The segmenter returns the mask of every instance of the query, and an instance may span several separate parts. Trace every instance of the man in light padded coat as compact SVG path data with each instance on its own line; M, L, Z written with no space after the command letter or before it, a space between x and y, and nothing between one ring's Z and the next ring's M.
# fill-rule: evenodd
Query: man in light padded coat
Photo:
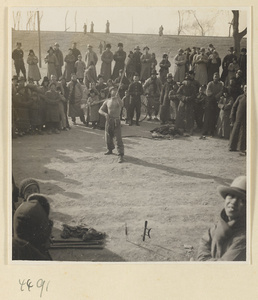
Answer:
M246 176L240 176L235 178L230 186L220 186L218 189L221 195L225 199L224 208L220 215L220 219L217 224L211 227L202 238L199 246L197 258L200 261L246 261Z

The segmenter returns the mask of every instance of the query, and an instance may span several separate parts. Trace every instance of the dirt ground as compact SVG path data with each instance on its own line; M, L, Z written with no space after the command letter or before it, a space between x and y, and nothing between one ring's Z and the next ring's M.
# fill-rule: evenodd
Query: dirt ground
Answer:
M196 258L199 240L207 228L216 221L224 203L217 191L217 185L228 184L236 177L246 172L246 158L241 156L236 152L229 152L226 139L208 138L200 141L198 133L191 137L183 137L168 140L151 138L150 130L158 126L158 123L143 121L140 127L123 125L122 131L125 148L125 162L119 165L117 155L105 156L104 131L91 129L80 125L72 126L71 130L60 134L24 136L12 140L12 164L13 174L17 184L24 178L31 177L39 181L41 192L49 197L51 206L51 217L54 222L53 236L58 239L63 223L71 225L85 225L107 234L105 249L80 249L50 250L54 260L71 261L143 262L154 261L189 261L190 257ZM143 241L143 233L145 220L151 229L150 236ZM184 246L192 246L191 251ZM124 231L127 225L127 237Z

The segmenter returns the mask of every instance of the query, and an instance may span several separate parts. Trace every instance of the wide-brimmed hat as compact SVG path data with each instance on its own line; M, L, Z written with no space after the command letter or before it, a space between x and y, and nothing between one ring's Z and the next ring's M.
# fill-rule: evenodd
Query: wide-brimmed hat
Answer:
M53 45L56 46L60 47L58 46L60 46L57 42Z
M223 198L226 198L227 195L231 195L236 196L242 199L246 200L246 176L240 176L236 178L235 178L231 184L230 186L220 186L219 185L218 190L220 194Z
M151 49L147 46L146 46L142 49L144 50L146 49L150 50Z
M181 48L177 51L183 53L184 52L182 48Z
M87 48L93 48L93 46L89 44L88 43Z
M140 50L140 48L141 47L137 46L133 49L136 50Z

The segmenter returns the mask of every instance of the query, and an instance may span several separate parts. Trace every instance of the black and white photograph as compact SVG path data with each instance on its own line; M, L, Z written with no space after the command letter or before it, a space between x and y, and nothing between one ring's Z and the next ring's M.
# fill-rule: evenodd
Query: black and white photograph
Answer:
M54 263L68 262L101 263L199 263L250 263L250 196L249 192L250 132L249 106L251 49L250 44L250 8L246 7L67 7L13 7L9 9L9 71L10 149L10 183L12 182L12 200L8 199L10 208L9 219L9 257L12 264L43 261Z

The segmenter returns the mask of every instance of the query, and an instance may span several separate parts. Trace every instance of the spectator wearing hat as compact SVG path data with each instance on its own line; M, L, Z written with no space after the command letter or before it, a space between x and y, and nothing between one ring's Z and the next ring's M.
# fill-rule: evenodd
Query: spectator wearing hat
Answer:
M44 60L47 65L47 75L50 80L51 75L53 75L57 76L56 67L58 65L58 61L54 53L54 51L53 47L50 47L48 51L47 51L48 53L45 58Z
M85 22L83 28L84 34L87 34L87 24Z
M233 105L230 116L231 126L234 126L233 127L230 138L229 147L229 151L235 151L239 150L243 152L247 151L246 150L246 129L247 125L246 123L246 119L247 107L246 109L247 103L246 104L247 98L247 87L245 84L244 89L244 94L240 95L236 100Z
M96 83L97 81L96 69L94 63L95 62L91 62L89 66L85 71L84 76L84 82L87 88L90 88L91 85Z
M206 89L207 101L205 107L204 115L203 134L204 135L211 134L209 135L214 136L215 132L215 129L219 112L218 103L219 100L222 95L223 91L224 84L220 80L219 75L218 73L214 73L213 77L213 81L209 82Z
M189 72L190 68L190 54L191 50L189 47L185 49L184 53L186 58L185 71L187 73Z
M140 51L140 47L138 46L137 45L134 49L133 57L132 58L134 66L134 69L137 74L140 74L141 72L141 58L140 60L142 53Z
M163 31L164 29L162 25L159 27L159 36L163 36Z
M129 104L130 117L129 126L132 126L133 124L134 111L136 110L136 125L140 127L139 120L141 113L141 97L144 93L144 91L141 82L139 82L139 74L135 73L133 78L133 82L129 85L128 91L130 98L130 106Z
M244 78L244 84L246 84L247 67L247 54L246 56L247 51L246 48L242 48L240 54L238 61L239 67L242 72L243 80Z
M125 65L126 53L123 49L123 45L122 43L118 43L118 49L114 54L113 58L115 62L115 64L112 75L112 79L115 80L119 75L119 71L120 69L124 69Z
M68 53L65 57L64 62L65 60L65 64L64 75L63 75L67 82L70 82L71 80L71 74L75 72L75 65L76 59L74 55L73 54L72 48L71 47L68 51Z
M176 127L182 134L185 132L188 134L192 135L193 134L194 122L194 104L196 97L196 89L191 80L191 77L188 75L186 75L185 79L182 84L179 88L177 93L179 96L180 101L178 107L178 111L176 117Z
M209 44L208 47L206 55L209 57L215 50L215 46L214 48L213 44Z
M212 81L214 73L219 73L219 71L221 64L221 60L217 51L214 50L208 57L207 71L208 75L208 82Z
M195 79L201 84L199 85L204 85L208 83L208 76L207 69L208 61L208 57L205 53L205 49L203 46L200 50L200 54L198 55L197 56L195 60Z
M76 60L77 60L79 54L80 56L81 54L81 53L79 49L77 47L77 43L75 42L73 42L71 49L72 49L72 53Z
M41 75L38 66L38 59L33 50L31 50L33 49L29 50L29 54L27 59L28 67L28 78L30 78L37 82L37 85L40 79L41 79Z
M159 65L160 67L159 74L160 72L160 79L163 85L167 80L167 74L169 73L169 69L171 65L170 61L168 59L168 54L164 53L162 57L162 60Z
M133 82L133 78L135 71L135 65L133 59L133 55L135 54L131 51L130 51L127 58L126 63L126 76L131 84L132 80Z
M82 56L80 55L78 55L78 59L75 63L74 68L75 66L75 71L77 78L81 84L83 84L85 69L86 71L86 65L84 61L82 61Z
M62 50L61 52L60 47L58 43L56 42L54 45L54 53L57 59L58 63L58 66L57 64L56 68L57 77L59 80L62 75L62 68L64 64L64 60Z
M222 69L223 69L221 77L221 81L223 81L225 83L228 73L228 70L229 64L233 62L233 58L237 58L235 54L234 53L234 49L233 47L229 47L228 52L228 53L224 58L222 62Z
M109 79L111 78L112 63L113 59L113 54L110 49L111 49L111 44L107 43L109 44L106 44L106 48L101 56L101 60L102 62L100 72L101 76L102 75L105 82Z
M23 199L25 201L27 201L27 198L32 194L36 193L40 193L40 187L38 181L32 178L26 178L22 180L19 185L19 197Z
M147 109L148 119L146 120L150 121L152 118L152 114L154 111L154 120L159 122L158 117L160 103L159 101L162 88L162 84L161 80L157 77L158 73L154 69L151 74L150 78L147 79L144 84L143 87L144 92L147 98Z
M23 56L24 58L24 53L22 49L21 48L22 44L19 42L17 42L16 47L17 48L13 50L12 55L12 59L13 59L16 72L16 73L19 78L20 74L20 70L21 71L26 81L26 70L24 65L24 61Z
M234 57L231 63L229 64L228 69L228 74L225 82L225 86L228 86L229 84L229 82L231 78L235 78L236 76L237 71L240 69L237 58Z
M53 225L53 222L49 218L44 207L40 204L38 200L32 200L22 203L17 209L14 214L13 229L14 227L14 236L12 242L12 260L33 260L37 261L46 260L52 260L52 259L48 251L50 244L49 243Z
M149 78L150 78L151 66L151 62L152 62L151 58L151 54L149 52L149 47L147 46L146 45L143 49L144 53L142 54L140 59L141 61L141 68L140 79L142 83Z
M174 72L174 81L182 83L185 78L185 73L186 57L184 54L184 53L183 49L179 49L178 52L178 53L174 58L174 65L175 63Z
M170 103L169 94L173 89L174 84L176 84L176 83L173 79L172 73L168 73L167 76L166 82L164 84L162 88L159 101L160 101L161 108L160 111L160 117L161 125L165 124L170 118Z
M75 73L71 74L71 80L68 84L68 88L69 92L68 97L68 116L72 118L72 121L75 126L76 124L76 117L80 117L81 123L86 124L84 113L81 107L83 94L83 88L81 84L77 81L77 77Z
M122 101L118 95L117 87L111 87L110 90L111 98L106 100L102 105L99 110L100 114L106 117L105 134L105 139L107 147L107 151L104 155L110 155L115 147L114 144L114 138L116 138L117 149L119 158L118 162L121 163L123 162L124 152L124 145L122 140L121 127L120 115L122 107Z
M246 261L246 176L240 176L235 178L230 186L219 186L218 190L220 194L225 200L223 210L221 211L218 223L209 228L200 241L197 257L198 261Z
M220 110L216 128L217 133L218 137L228 139L230 138L230 133L231 129L230 124L230 115L233 104L234 103L233 98L229 93L227 88L223 87L223 93L219 100L218 105L218 106Z

